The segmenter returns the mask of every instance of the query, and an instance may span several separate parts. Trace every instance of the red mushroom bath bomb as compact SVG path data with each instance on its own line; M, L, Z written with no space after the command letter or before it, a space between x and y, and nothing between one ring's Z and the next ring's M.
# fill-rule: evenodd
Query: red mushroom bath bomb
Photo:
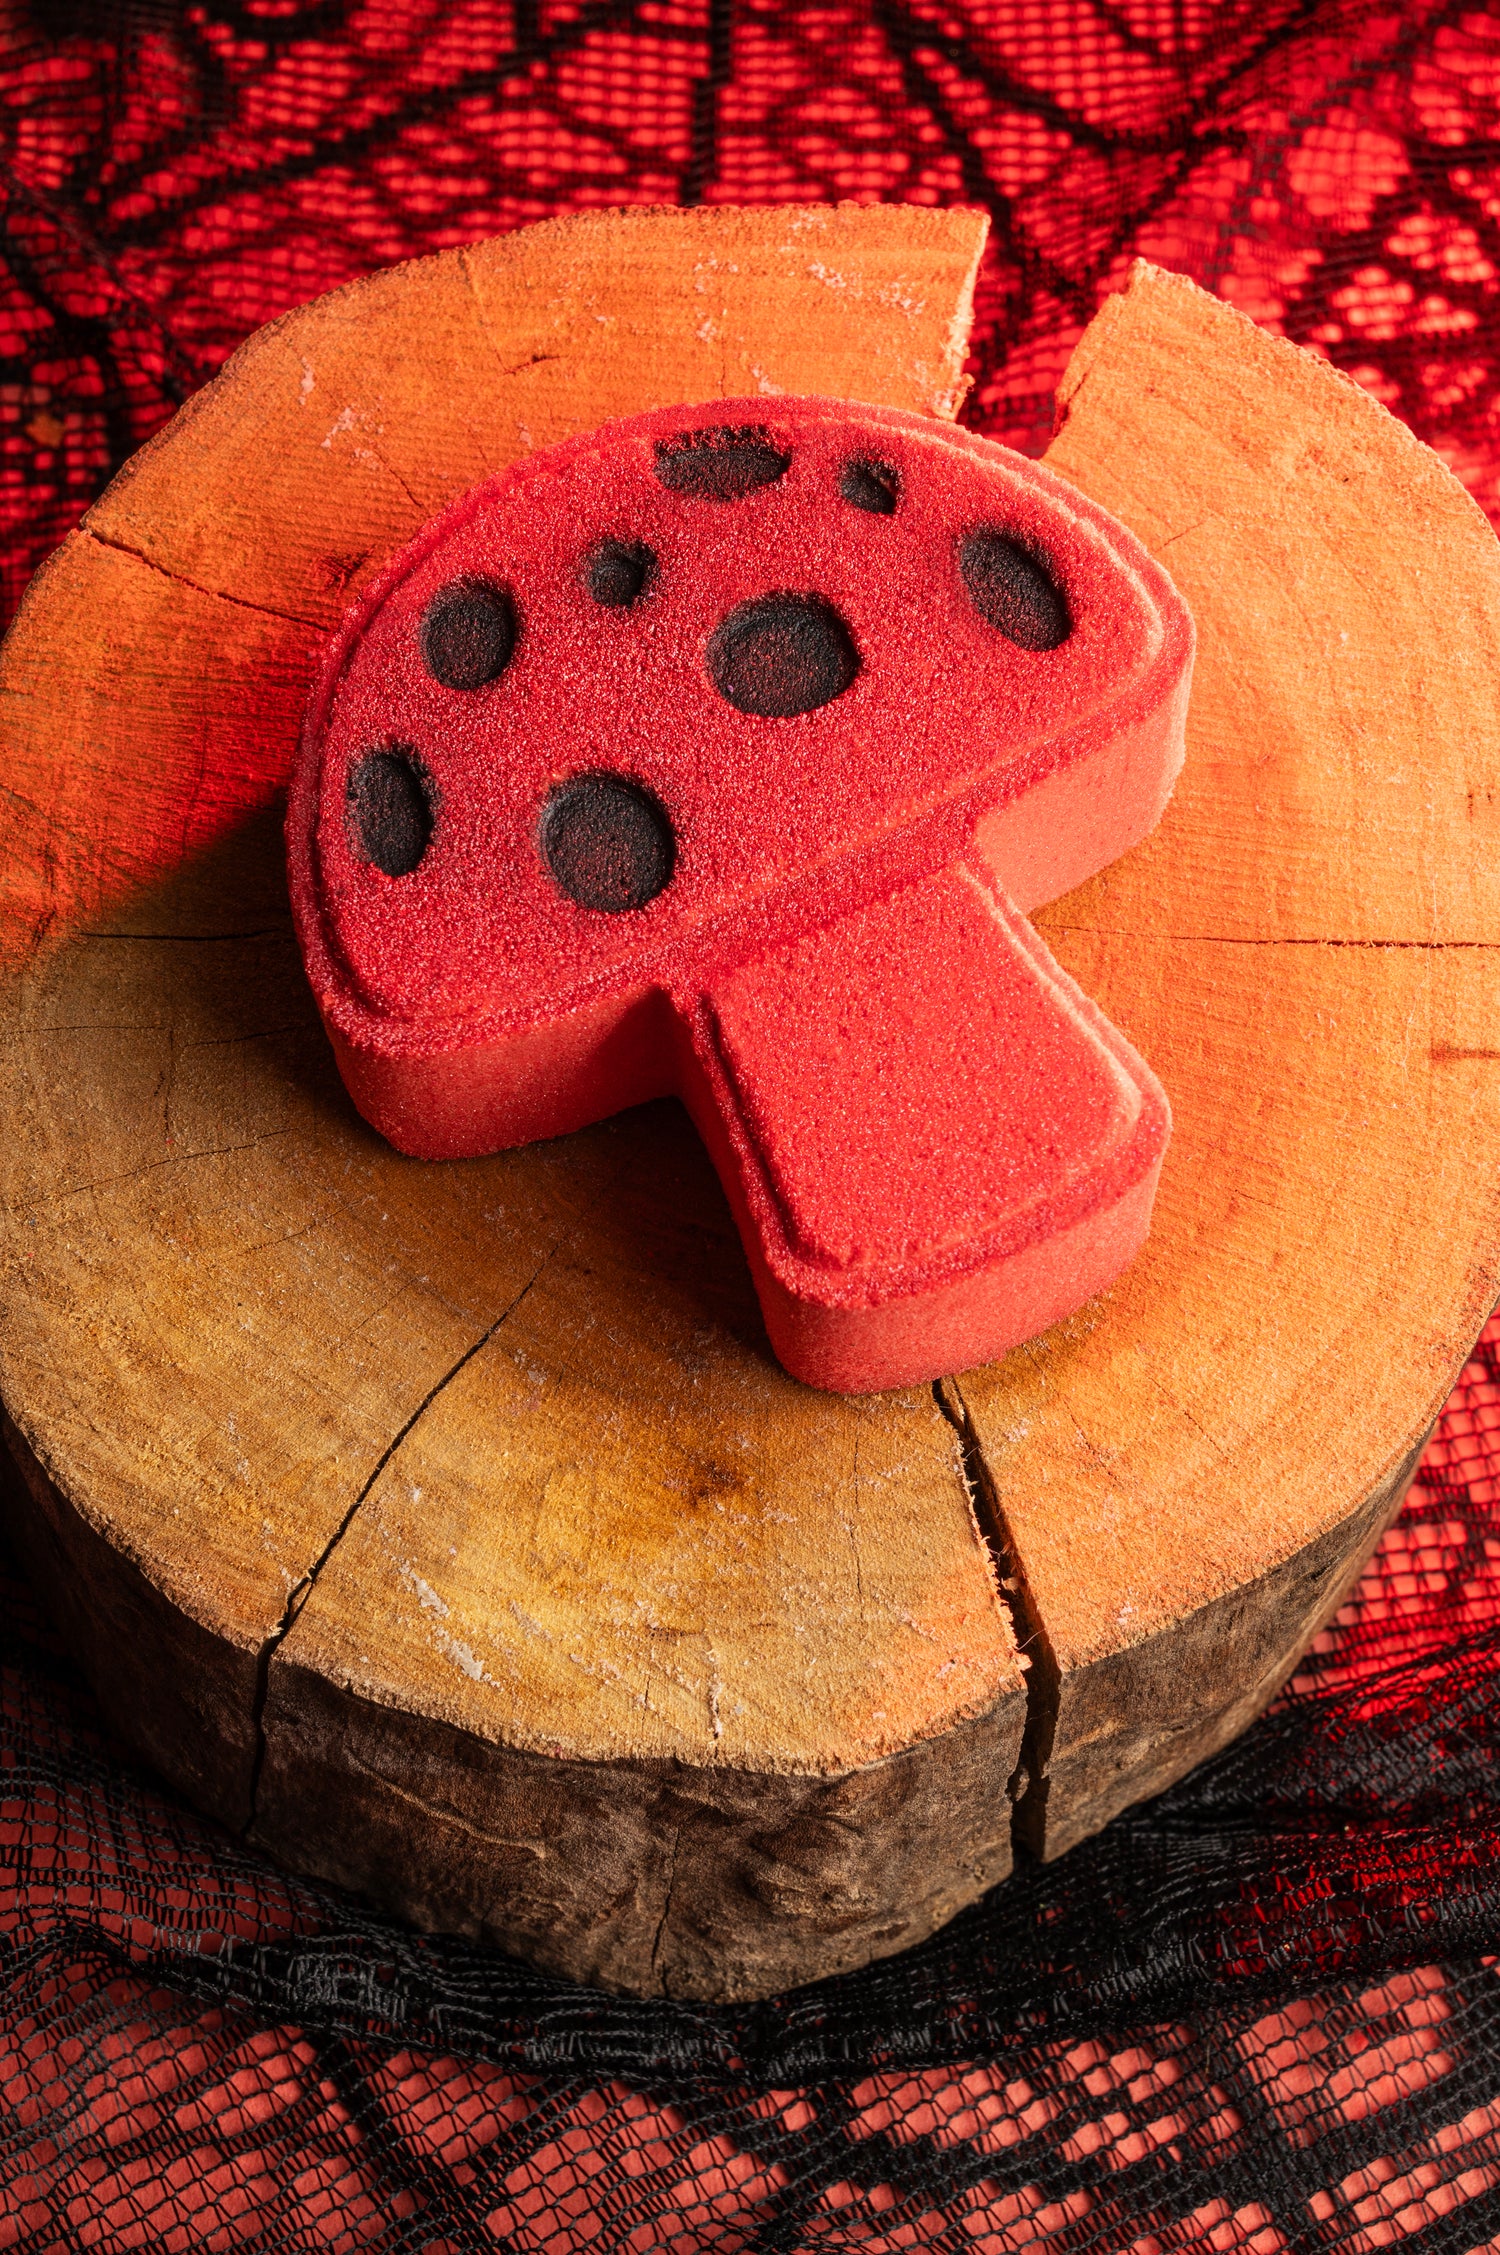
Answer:
M1139 1056L1050 957L1024 916L1130 848L1157 822L1179 767L1193 643L1190 618L1169 580L1118 522L1040 467L961 430L911 414L812 398L669 409L601 429L521 463L463 499L408 546L343 626L314 693L288 814L290 885L305 961L349 1091L368 1120L404 1153L454 1159L559 1134L664 1092L683 1097L714 1157L739 1223L774 1349L792 1374L820 1387L859 1392L928 1379L993 1357L1073 1310L1118 1274L1143 1243L1170 1121L1165 1095Z

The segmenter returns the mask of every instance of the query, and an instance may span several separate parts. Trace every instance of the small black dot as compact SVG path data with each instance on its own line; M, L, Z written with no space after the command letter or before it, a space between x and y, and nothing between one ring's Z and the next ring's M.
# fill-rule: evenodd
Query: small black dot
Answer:
M763 717L791 717L825 706L850 686L860 670L860 660L848 627L833 606L819 597L780 593L743 602L727 615L709 640L705 657L710 676L719 693L740 712Z
M656 799L643 788L611 773L579 776L557 788L542 813L539 842L546 865L561 891L584 908L611 913L642 909L668 885L675 867L676 845L670 820Z
M654 551L643 543L605 539L592 550L586 564L586 583L593 599L605 608L629 609L649 591L657 575L658 559Z
M874 459L858 458L846 462L840 477L839 494L845 502L870 514L893 515L900 495L900 476L893 466Z
M514 602L505 588L483 580L468 578L451 583L430 600L423 614L419 632L422 657L430 674L444 687L473 692L496 679L510 662L518 635Z
M981 617L1019 647L1037 652L1053 650L1069 637L1072 624L1066 601L1045 562L1013 536L997 531L981 531L966 537L960 549L960 566L966 588Z
M776 483L789 469L792 458L763 426L716 426L687 433L655 444L655 469L658 480L670 490L695 498L720 501L734 501L761 487Z
M404 745L367 753L349 769L346 787L346 814L350 837L359 856L392 878L412 874L425 856L434 825L434 797L431 784L413 750Z

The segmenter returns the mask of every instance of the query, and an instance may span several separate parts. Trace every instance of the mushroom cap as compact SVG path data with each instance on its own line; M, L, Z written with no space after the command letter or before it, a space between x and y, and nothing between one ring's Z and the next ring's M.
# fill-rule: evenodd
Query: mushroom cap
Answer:
M1192 625L1167 576L1109 515L1034 463L962 430L904 411L784 397L677 407L608 425L511 468L458 501L400 553L335 638L312 699L288 817L292 892L305 958L325 1018L342 1043L386 1056L429 1054L542 1029L561 1015L697 983L703 965L734 963L950 861L978 837L996 873L1023 909L1070 887L1134 843L1157 819L1178 767Z

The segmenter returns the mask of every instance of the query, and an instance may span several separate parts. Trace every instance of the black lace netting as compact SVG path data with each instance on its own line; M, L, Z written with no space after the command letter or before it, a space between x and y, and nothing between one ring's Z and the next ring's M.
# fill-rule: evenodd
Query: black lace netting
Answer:
M0 1807L0 2248L474 2250L1005 2255L1048 2238L1067 2251L1476 2249L1500 2245L1500 1856L1494 1632L1500 1603L1500 1326L1492 1325L1460 1383L1411 1500L1361 1587L1271 1715L1193 1778L1046 1871L1030 1868L907 1958L750 2010L638 2004L580 1991L468 1946L424 1940L273 1871L120 1762L81 1683L13 1575L5 1585ZM115 468L259 321L366 268L586 203L858 197L985 203L997 223L980 302L969 420L1028 449L1045 442L1052 385L1083 322L1135 252L1184 269L1375 389L1500 513L1500 22L1476 7L1285 0L634 0L42 0L1 14L0 507L5 606Z

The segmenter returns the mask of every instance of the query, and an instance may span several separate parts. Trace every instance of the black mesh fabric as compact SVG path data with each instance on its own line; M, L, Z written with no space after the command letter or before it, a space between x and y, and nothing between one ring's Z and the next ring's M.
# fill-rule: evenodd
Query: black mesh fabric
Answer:
M751 2009L637 2003L580 1990L468 1945L422 1938L275 1871L129 1768L18 1578L4 1580L0 1769L0 2248L753 2252L1000 2255L1048 2241L1065 2250L1471 2250L1500 2245L1500 1660L1500 1325L1490 1325L1451 1402L1409 1502L1361 1585L1271 1713L1234 1747L1055 1866L1019 1874L914 1954ZM111 472L257 323L363 269L583 204L845 196L987 204L997 224L980 303L969 420L1016 445L1044 444L1055 377L1096 302L1137 251L1182 269L1346 369L1414 423L1493 513L1500 508L1500 24L1477 8L1281 0L1006 0L946 6L752 0L368 0L40 0L1 19L0 508L6 605Z

